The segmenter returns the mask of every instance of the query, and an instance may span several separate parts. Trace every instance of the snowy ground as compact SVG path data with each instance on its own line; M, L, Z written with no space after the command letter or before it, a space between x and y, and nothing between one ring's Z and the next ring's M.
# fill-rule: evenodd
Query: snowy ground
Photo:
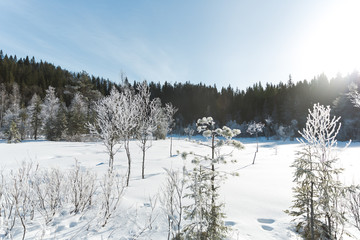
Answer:
M223 167L223 171L236 171L240 176L229 176L222 186L221 197L226 204L226 224L233 227L228 239L254 239L258 240L283 239L300 239L294 232L290 217L283 212L291 206L292 196L292 176L293 170L289 167L293 161L299 145L295 142L270 141L262 140L260 145L255 164L252 165L256 144L254 139L240 139L246 145L244 150L234 152L232 159L237 159L239 163L230 163ZM56 215L53 221L47 225L43 224L40 218L35 218L29 225L27 230L26 239L158 239L167 239L167 225L165 215L162 214L160 201L155 202L156 195L160 193L166 176L164 168L173 169L181 169L184 165L191 169L191 159L184 160L178 155L169 158L169 140L153 141L153 145L147 152L145 179L141 180L141 152L135 141L131 143L133 163L130 185L126 190L119 209L115 213L109 224L102 228L99 223L99 215L97 211L90 209L83 214L74 215L65 210ZM8 144L3 141L0 145L0 165L5 174L12 169L17 169L23 161L33 161L43 167L54 167L66 170L73 167L76 159L80 165L95 172L100 180L107 169L107 156L104 146L100 143L53 142L43 141L27 141L17 144ZM360 143L352 143L346 150L339 150L340 165L346 169L342 181L351 184L360 184ZM205 153L210 150L179 138L173 140L174 152L193 151L197 153ZM125 153L122 148L115 158L115 169L124 174L128 165ZM13 231L14 239L22 239L22 227L18 221ZM147 228L150 215L155 219L151 230ZM360 239L360 233L353 229L349 230ZM156 204L151 215L152 204ZM343 147L346 143L340 143L339 148Z

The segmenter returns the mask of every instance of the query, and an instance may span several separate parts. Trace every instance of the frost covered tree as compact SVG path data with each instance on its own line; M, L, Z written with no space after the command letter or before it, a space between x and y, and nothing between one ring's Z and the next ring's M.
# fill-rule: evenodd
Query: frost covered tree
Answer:
M268 141L271 135L273 124L273 118L272 120L271 116L268 116L265 120L265 127L264 132L265 136L267 139Z
M156 101L160 101L159 99L155 99L151 100L150 97L151 93L146 81L142 82L144 83L138 85L137 90L138 90L137 99L138 108L137 113L138 118L137 119L137 126L138 128L136 132L136 137L139 143L140 147L142 151L142 179L144 179L145 169L145 155L147 150L152 146L147 143L152 138L153 134L157 127L157 120L161 112L161 105L157 104Z
M31 129L31 133L30 135L34 137L35 140L37 140L39 133L39 132L41 125L41 104L42 102L40 97L35 93L30 101L29 105L27 109L28 114L29 118L29 122Z
M21 109L20 107L21 97L19 91L19 87L15 82L12 87L12 92L9 97L9 105L4 115L4 125L5 131L9 131L10 128L12 124L14 121L16 125L19 130L20 122L20 113Z
M55 88L51 86L49 86L49 87L46 91L46 93L44 101L42 105L41 106L41 119L43 126L43 128L46 139L51 140L56 140L56 125L58 114L60 107L60 101L58 97L56 97L55 92Z
M0 86L0 131L3 126L3 124L5 112L7 108L8 99L8 95L6 91L5 85L2 83Z
M188 124L187 127L184 128L184 133L188 136L189 140L191 140L191 136L192 137L194 133L196 128L192 125L194 124Z
M303 144L303 149L297 152L297 157L292 166L295 167L294 180L297 186L293 188L294 194L294 205L291 207L292 211L287 211L290 215L295 217L294 220L297 224L297 230L301 232L306 239L340 239L345 221L345 213L342 207L341 201L345 194L345 188L338 179L342 169L336 168L337 157L334 153L334 149L337 144L336 138L341 126L339 119L335 117L331 118L330 113L331 110L329 106L325 107L319 104L315 104L312 111L309 110L309 114L307 118L306 126L301 133L302 138L298 140Z
M166 134L171 133L174 126L175 125L174 116L177 111L177 108L172 105L171 103L167 103L164 108L163 110L165 118L165 120ZM172 134L170 137L170 157L172 157L172 148L173 144L172 143Z
M161 191L162 193L160 197L160 201L162 205L162 208L166 216L168 224L168 240L173 239L181 239L182 224L184 216L184 205L183 200L185 192L185 178L186 170L184 166L182 173L172 170L165 169L167 174L167 178L164 186Z
M261 133L263 131L264 125L265 124L258 122L260 123L253 122L252 123L248 125L248 127L247 132L251 135L255 134L257 143L256 148L256 149L253 160L252 164L256 163L255 162L256 156L258 152L258 133Z
M94 109L96 113L95 122L94 124L88 122L88 126L91 133L97 135L103 142L106 148L109 155L109 171L113 170L114 161L114 157L116 153L117 153L121 146L120 142L118 125L119 123L119 109L118 107L120 99L120 93L116 88L112 88L109 96L104 97L98 101L95 105Z
M17 143L21 141L21 136L19 132L17 124L16 125L15 121L12 121L10 125L10 127L8 131L8 135L7 142L10 143Z
M223 223L224 213L222 212L223 204L219 202L219 191L221 179L221 175L215 166L221 163L226 163L225 157L231 156L231 153L221 153L221 147L226 145L241 149L243 148L242 142L231 139L240 134L240 130L236 129L231 129L225 126L222 128L215 129L215 123L211 117L205 117L197 121L197 129L201 134L208 139L208 142L202 143L198 143L211 149L211 155L199 155L195 153L189 153L194 156L193 162L196 166L190 176L191 183L189 187L190 192L187 196L195 201L194 203L186 207L187 218L193 222L185 228L186 234L196 239L223 239L227 231L227 227ZM183 156L186 157L187 153L183 153Z
M355 107L360 108L360 95L357 89L357 85L353 83L354 84L350 84L349 89L349 93L348 95L351 101L354 105Z
M118 117L117 128L119 136L122 142L127 156L128 162L128 169L127 173L126 186L128 186L130 178L131 170L131 162L132 164L130 149L130 140L136 137L137 132L138 128L138 122L137 122L139 110L139 102L133 91L128 86L124 86L120 95L117 113L118 113Z

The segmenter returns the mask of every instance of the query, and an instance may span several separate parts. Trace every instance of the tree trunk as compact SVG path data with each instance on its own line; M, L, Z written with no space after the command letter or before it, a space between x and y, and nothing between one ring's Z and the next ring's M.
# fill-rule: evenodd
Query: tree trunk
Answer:
M256 132L256 137L257 143L256 150L254 156L252 165L253 164L255 163L256 156L258 151L258 135Z
M125 140L125 144L124 145L126 152L128 160L128 168L127 177L126 184L127 188L129 186L129 182L131 170L131 159L129 145L129 140Z
M143 143L142 148L143 157L142 160L142 179L144 179L145 160L146 146L146 140L143 140L142 145Z
M113 150L113 146L110 146L110 149L109 156L110 154L109 158L110 156L109 161L109 169L111 173L113 170L113 161L114 155Z
M315 240L314 235L314 208L313 203L314 205L313 200L313 187L314 183L312 181L311 183L311 197L310 195L311 199L310 206L311 210L310 221L311 225L310 223L311 231L311 240Z
M172 136L170 136L170 157L172 157Z

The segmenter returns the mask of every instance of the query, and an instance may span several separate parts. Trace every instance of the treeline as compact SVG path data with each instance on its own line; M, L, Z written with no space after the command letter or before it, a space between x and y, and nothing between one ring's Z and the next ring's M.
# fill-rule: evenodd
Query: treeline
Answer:
M322 74L309 81L305 80L294 83L290 75L287 82L276 84L266 83L265 85L260 82L253 85L244 90L235 89L230 86L219 89L215 86L208 86L204 84L193 84L189 82L172 84L167 82L163 84L151 82L149 84L152 98L160 98L163 103L171 102L178 110L175 117L177 125L175 129L178 133L183 133L183 129L188 126L194 126L195 120L203 116L211 116L221 125L232 124L232 127L238 127L242 129L244 134L245 125L253 121L266 123L271 122L266 127L268 135L279 135L280 127L286 128L294 125L295 120L298 129L302 129L305 124L308 109L312 107L314 103L318 103L331 106L336 115L342 117L342 131L339 135L340 139L360 139L360 120L359 111L354 110L347 97L348 87L352 82L360 86L360 74L355 72L347 76L341 76L331 79ZM80 92L87 100L97 100L100 96L109 95L112 86L120 87L107 79L91 76L87 72L73 73L43 61L36 62L34 57L19 58L5 55L0 50L0 83L8 94L12 94L13 84L18 83L21 99L20 106L27 107L34 93L44 99L47 89L51 86L55 88L56 95L68 108L71 104L76 92ZM138 82L134 82L132 86L137 86ZM124 81L129 82L125 77Z

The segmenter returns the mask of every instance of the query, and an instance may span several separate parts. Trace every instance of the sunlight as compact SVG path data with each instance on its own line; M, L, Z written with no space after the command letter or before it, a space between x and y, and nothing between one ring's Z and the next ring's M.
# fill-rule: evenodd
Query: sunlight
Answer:
M344 75L360 69L360 32L359 30L360 16L357 11L360 9L360 1L352 0L348 0L344 1L337 1L325 9L323 13L319 13L319 17L314 21L306 35L303 39L302 46L299 53L302 66L308 73L317 74L323 72L330 77L336 76L336 74L340 73Z

